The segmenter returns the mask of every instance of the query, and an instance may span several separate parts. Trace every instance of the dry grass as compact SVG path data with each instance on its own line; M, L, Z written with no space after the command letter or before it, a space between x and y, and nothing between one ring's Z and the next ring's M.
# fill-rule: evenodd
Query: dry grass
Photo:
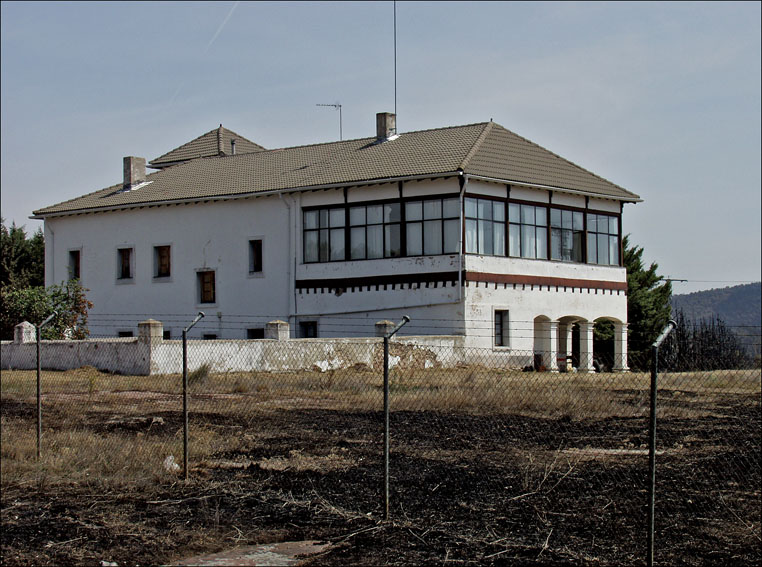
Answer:
M35 371L1 371L0 396L3 402L2 429L2 482L41 483L57 479L63 482L137 484L168 477L163 462L169 455L182 464L182 379L180 375L144 376L120 376L85 368L63 372L45 371L42 376L43 406L43 453L41 463L35 461L36 436L34 409L37 379ZM609 374L564 374L511 372L479 367L391 371L391 411L428 411L473 414L506 414L578 420L617 417L641 417L647 415L650 377L647 373ZM341 411L380 411L383 406L382 376L366 367L324 372L275 373L257 372L206 373L191 388L191 460L196 463L240 448L241 435L231 435L229 426L214 426L214 421L192 418L204 414L242 424L256 420L256 416L285 409L317 408ZM699 372L661 375L659 409L661 417L696 417L721 414L727 402L760 404L760 370L746 371ZM305 470L347 466L340 454L318 458L297 453L258 464L264 468ZM25 410L17 415L7 410L12 404Z

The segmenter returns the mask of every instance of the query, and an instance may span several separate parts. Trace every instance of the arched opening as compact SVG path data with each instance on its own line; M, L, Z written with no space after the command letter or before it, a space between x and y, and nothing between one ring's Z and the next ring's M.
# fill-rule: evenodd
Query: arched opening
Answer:
M602 317L595 320L593 330L594 368L598 371L609 371L626 369L627 365L626 356L626 325L614 317Z
M533 354L533 366L535 371L542 371L551 368L551 352L555 357L555 350L552 346L551 337L551 321L549 317L541 315L534 318L534 328L533 335L534 339Z

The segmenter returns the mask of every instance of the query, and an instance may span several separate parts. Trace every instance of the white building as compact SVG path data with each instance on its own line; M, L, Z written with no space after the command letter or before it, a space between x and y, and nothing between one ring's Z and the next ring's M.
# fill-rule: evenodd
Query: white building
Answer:
M403 329L407 334L465 335L467 344L500 352L542 352L542 365L555 370L558 356L572 355L583 370L592 368L592 327L599 320L615 322L616 368L626 368L627 286L621 255L623 204L639 202L638 196L558 156L492 122L397 134L394 114L378 114L376 137L267 151L221 126L149 163L159 171L146 175L144 158L125 157L123 183L33 212L45 222L47 284L79 276L94 306L90 315L92 334L130 334L138 322L149 317L163 321L167 334L175 339L199 309L208 315L193 331L197 337L259 338L265 323L278 318L289 322L296 337L372 336L375 321L409 315L413 321Z

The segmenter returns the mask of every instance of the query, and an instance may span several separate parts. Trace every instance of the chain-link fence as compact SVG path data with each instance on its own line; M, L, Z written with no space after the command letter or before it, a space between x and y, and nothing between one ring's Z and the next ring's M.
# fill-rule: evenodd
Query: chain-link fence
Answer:
M539 559L550 562L642 563L645 559L648 527L650 360L631 354L629 372L583 373L560 363L561 372L536 371L530 363L537 353L468 348L449 343L416 345L408 339L389 343L389 513L393 521L405 521L411 534L438 550L429 560L496 562ZM187 431L185 427L182 370L145 376L114 374L90 367L40 372L42 438L39 463L36 458L36 371L2 370L2 484L22 484L33 479L134 491L151 484L174 482L183 475L184 433L187 437L188 476L213 482L250 483L298 498L319 500L342 517L384 517L384 355L382 338L359 341L286 340L255 356L236 341L190 341L188 345ZM760 368L691 370L691 361L663 361L658 377L655 559L661 563L756 562L760 559L760 390ZM158 352L174 360L154 361L161 366L182 369L181 341L164 341L173 348ZM129 351L113 349L113 340L96 347L107 356L124 356Z

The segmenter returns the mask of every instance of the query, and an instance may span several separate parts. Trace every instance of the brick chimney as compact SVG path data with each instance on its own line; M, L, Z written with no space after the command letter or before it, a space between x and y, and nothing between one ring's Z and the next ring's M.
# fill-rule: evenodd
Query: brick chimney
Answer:
M392 113L383 112L376 114L377 136L377 140L381 142L393 139L397 137L396 119L396 115Z
M124 188L128 189L136 185L146 181L146 159L142 157L127 156L123 158Z

